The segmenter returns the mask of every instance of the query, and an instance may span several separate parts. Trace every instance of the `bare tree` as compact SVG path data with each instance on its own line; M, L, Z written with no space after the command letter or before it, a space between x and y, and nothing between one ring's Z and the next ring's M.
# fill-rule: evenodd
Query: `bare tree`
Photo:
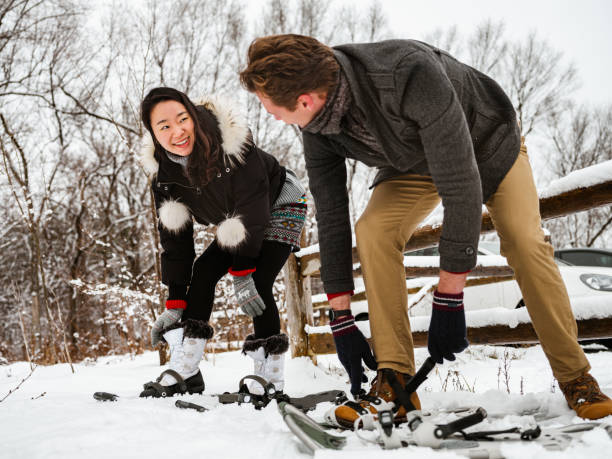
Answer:
M486 74L492 74L502 62L508 51L508 42L504 39L505 25L503 21L495 22L489 19L478 25L473 33L468 39L467 46L470 64L481 71Z
M564 65L562 61L563 53L555 50L545 41L537 37L536 33L531 33L521 42L511 44L508 48L508 52L501 79L502 86L508 93L515 105L522 128L523 135L527 136L538 124L546 121L547 117L554 116L568 107L571 94L578 87L577 70L573 64Z
M457 26L455 25L447 29L443 29L439 28L425 35L425 41L458 57L460 57L463 51L462 39Z
M0 5L0 193L0 217L5 222L0 233L0 247L3 251L0 274L0 317L7 326L0 330L1 343L0 352L16 357L52 362L69 359L67 341L72 355L81 358L117 352L139 352L148 347L149 326L162 306L165 294L160 281L159 244L150 184L135 160L143 131L139 117L139 103L149 89L162 85L178 87L194 99L214 92L237 99L246 112L257 144L294 170L306 185L300 130L273 120L254 97L240 90L237 74L244 63L248 43L253 36L290 32L308 34L328 44L379 40L390 36L381 2L375 1L365 8L333 1L267 0L258 24L248 24L244 2L233 0L216 1L158 0L122 4L121 12L106 2L86 4L69 0L7 0ZM609 112L563 112L575 81L575 70L562 64L562 55L534 36L513 44L505 38L503 24L486 21L465 41L455 28L438 32L435 44L454 53L465 52L467 61L496 77L511 94L527 133L550 122L557 151L576 155L559 160L565 165L555 173L560 175L586 164L590 153L609 151ZM249 323L233 309L229 290L223 279L219 285L214 321L219 325L224 346L232 347L248 332ZM352 218L357 218L368 199L372 171L360 163L347 162ZM597 243L610 236L603 218L580 244ZM206 228L200 228L195 240L199 251L215 236ZM312 205L305 233L306 245L316 242ZM38 345L22 347L22 332ZM275 291L282 308L283 288L279 283Z
M612 106L590 109L583 106L574 107L551 118L549 132L553 147L549 159L549 168L555 177L564 177L573 171L585 168L612 159ZM606 208L591 210L552 221L546 225L553 235L552 240L556 247L562 247L566 246L577 247L607 246L611 242L612 232L612 220L610 207Z

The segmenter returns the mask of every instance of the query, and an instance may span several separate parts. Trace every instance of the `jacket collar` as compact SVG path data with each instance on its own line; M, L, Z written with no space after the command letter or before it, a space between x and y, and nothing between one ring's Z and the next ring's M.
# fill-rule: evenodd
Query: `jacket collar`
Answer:
M202 106L212 113L217 120L221 136L224 161L228 166L233 167L243 163L245 154L248 147L251 142L250 137L250 133L246 119L234 103L228 99L224 99L218 96L203 96L195 102L198 105ZM152 138L148 131L146 131L142 141L142 145L138 156L138 160L147 175L151 177L156 175L159 168L159 164L154 155L155 150Z

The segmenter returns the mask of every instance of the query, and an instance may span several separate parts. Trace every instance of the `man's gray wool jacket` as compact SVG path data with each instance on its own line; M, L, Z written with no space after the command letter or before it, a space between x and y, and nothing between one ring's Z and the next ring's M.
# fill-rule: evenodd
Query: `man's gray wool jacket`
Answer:
M382 155L351 139L346 134L326 135L303 132L305 156L310 186L315 201L322 266L321 274L327 294L353 290L351 247L351 232L347 191L345 158L353 158L378 169L375 184L402 173L416 173L431 176L444 205L443 228L439 245L441 269L452 272L464 272L474 268L481 223L481 205L490 198L517 158L520 145L520 131L511 101L495 81L435 47L414 40L391 40L378 43L342 45L334 48L335 56L348 80L355 106L365 116L366 126L382 150Z

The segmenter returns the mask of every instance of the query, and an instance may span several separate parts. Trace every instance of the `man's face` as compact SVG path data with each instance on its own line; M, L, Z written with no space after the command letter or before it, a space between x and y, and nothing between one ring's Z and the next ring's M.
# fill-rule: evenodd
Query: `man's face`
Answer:
M309 105L308 101L303 100L305 96L300 96L295 110L291 111L286 108L274 104L271 99L259 92L255 92L256 95L268 113L270 113L276 120L280 120L288 124L295 124L303 128L315 117L318 111L313 109L312 104Z

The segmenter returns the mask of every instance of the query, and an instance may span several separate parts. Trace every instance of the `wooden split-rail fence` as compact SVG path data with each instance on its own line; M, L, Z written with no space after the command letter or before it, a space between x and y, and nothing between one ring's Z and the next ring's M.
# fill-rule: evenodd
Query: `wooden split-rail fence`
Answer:
M286 296L288 315L288 326L293 357L302 356L314 357L318 354L334 353L335 349L331 332L310 334L306 331L313 323L313 309L311 285L311 279L320 276L319 269L321 265L319 253L309 253L301 256L291 255L285 267ZM556 218L570 214L612 204L612 179L586 187L578 188L540 199L540 211L543 220ZM498 325L478 327L468 327L468 338L471 344L502 344L537 343L538 339L531 323L525 322L513 327L506 325ZM610 316L603 318L593 318L577 320L579 339L596 338L612 338L612 304L610 304ZM466 286L471 286L494 282L507 281L513 279L513 272L509 266L478 266L471 271ZM441 226L425 226L418 229L407 243L405 251L420 249L437 245L442 230ZM439 272L438 268L407 266L406 277L437 276ZM482 218L481 235L495 230L489 214L485 213ZM415 346L426 346L427 333L423 331L412 332ZM351 301L365 300L365 292L353 296ZM354 277L361 277L360 264L353 271ZM357 251L353 247L353 263L359 263ZM327 304L324 300L314 306L320 308ZM407 290L409 294L416 291Z

